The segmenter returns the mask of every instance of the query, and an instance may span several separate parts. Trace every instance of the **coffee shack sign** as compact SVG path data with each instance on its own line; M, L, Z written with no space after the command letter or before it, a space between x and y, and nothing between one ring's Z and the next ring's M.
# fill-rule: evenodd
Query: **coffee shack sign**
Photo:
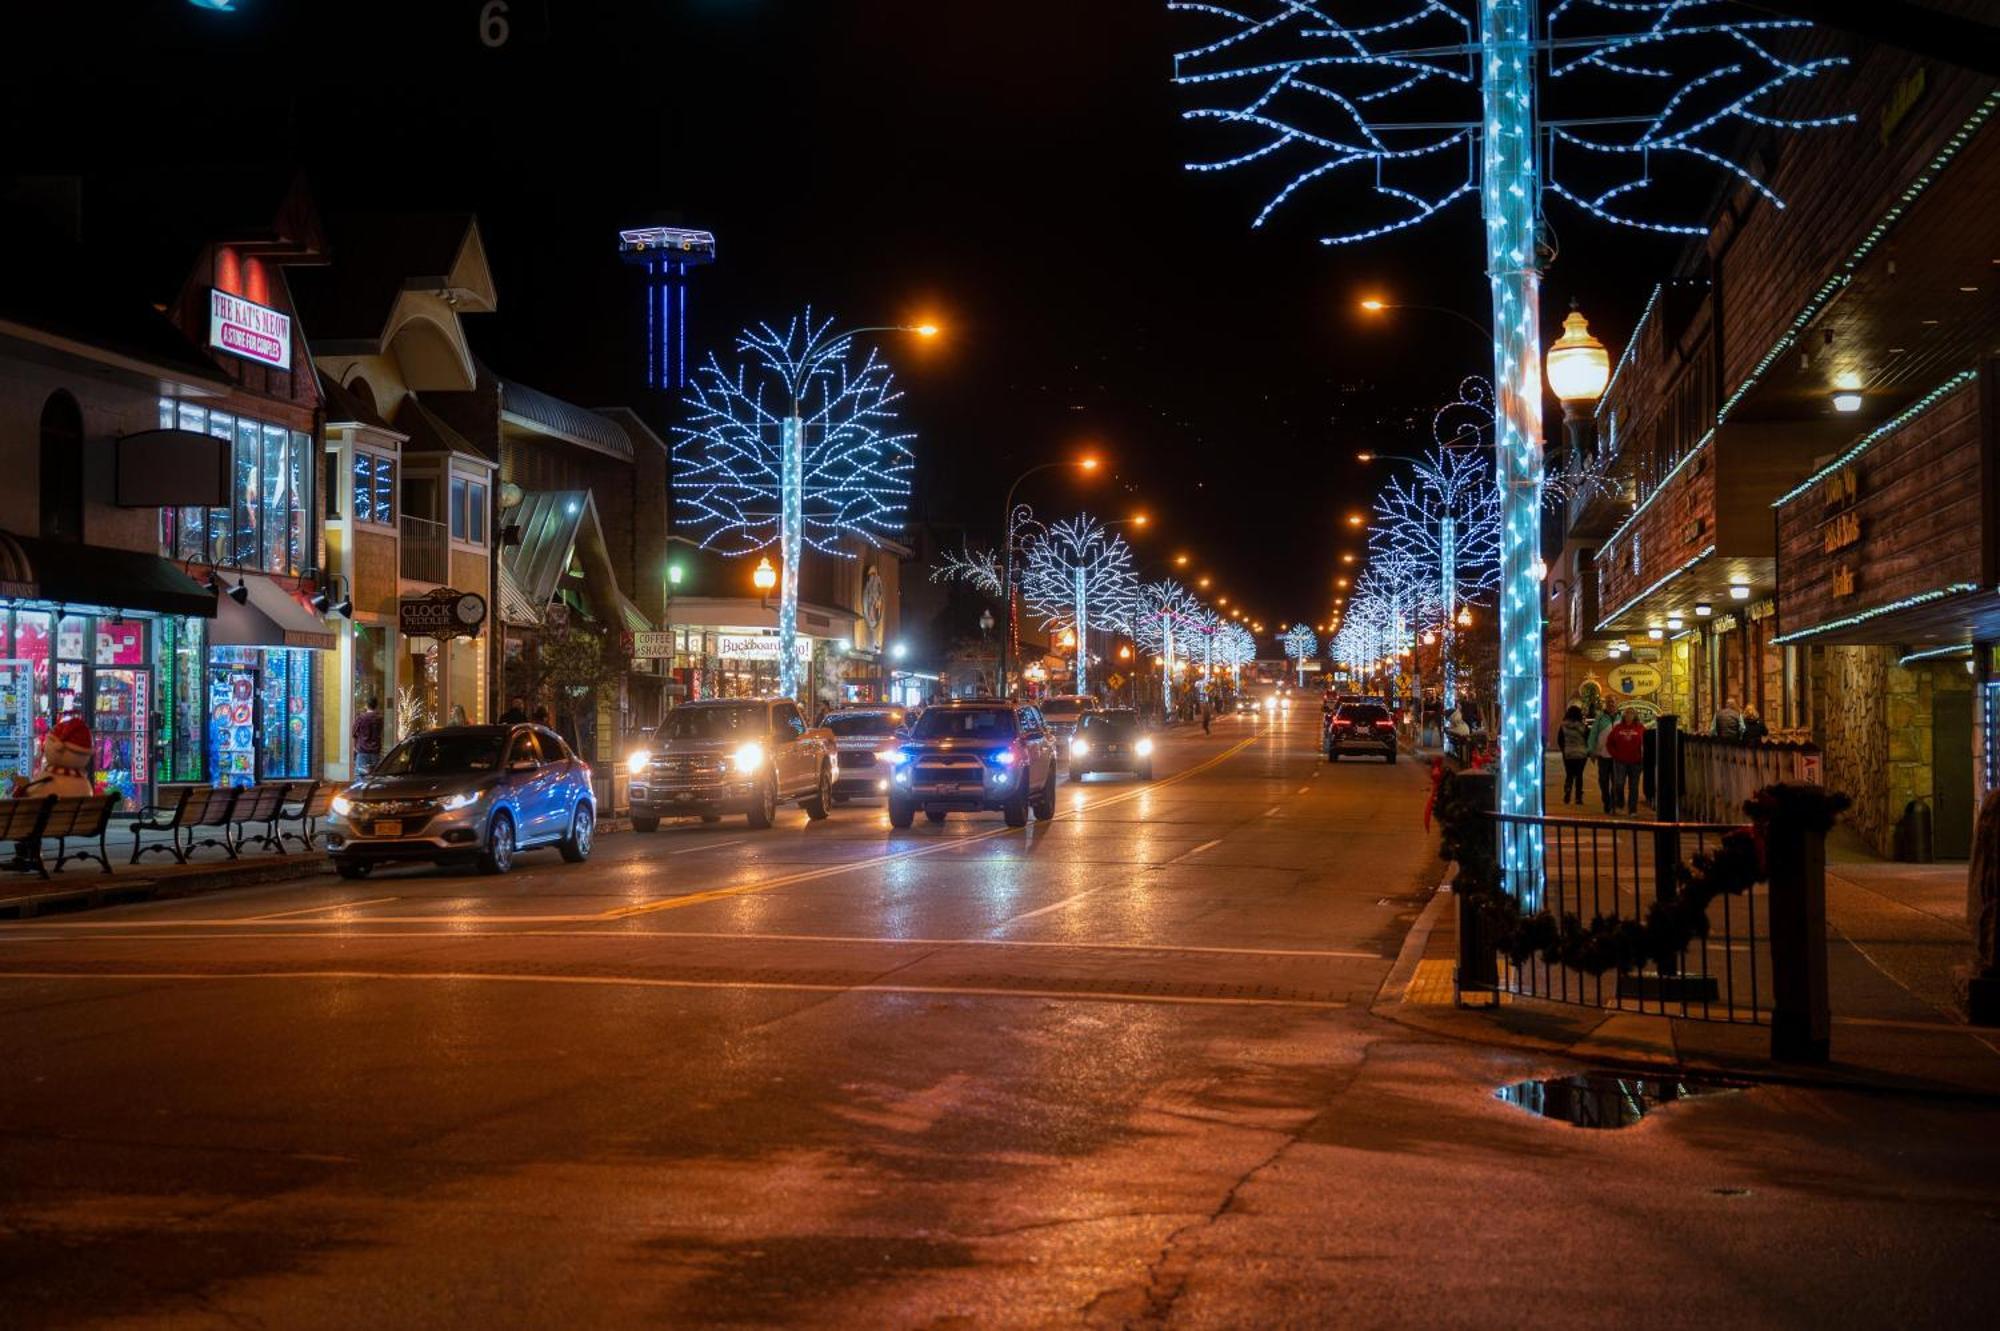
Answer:
M404 636L423 637L438 640L461 636L476 637L488 613L484 597L448 588L441 588L420 597L401 598L398 604L398 629Z
M211 293L209 344L212 348L279 370L290 370L292 361L292 322L290 316L216 288Z

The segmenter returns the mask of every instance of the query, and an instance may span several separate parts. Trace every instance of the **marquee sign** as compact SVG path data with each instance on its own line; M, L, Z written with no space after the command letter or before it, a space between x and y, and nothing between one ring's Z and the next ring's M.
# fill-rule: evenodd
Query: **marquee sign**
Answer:
M723 633L718 635L716 656L723 659L746 661L777 661L779 657L779 639L776 635ZM795 655L802 661L809 661L812 653L812 639L800 635L795 641Z
M292 322L290 316L215 288L211 293L209 347L276 369L290 371L292 363Z

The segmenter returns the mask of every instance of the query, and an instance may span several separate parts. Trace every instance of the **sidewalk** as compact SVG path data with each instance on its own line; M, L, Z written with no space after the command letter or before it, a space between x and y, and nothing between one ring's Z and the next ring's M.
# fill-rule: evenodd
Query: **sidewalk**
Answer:
M1843 932L1829 937L1829 980L1833 1013L1831 1062L1823 1065L1772 1063L1769 1027L1623 1012L1503 994L1498 1006L1457 1007L1452 987L1457 951L1455 895L1442 884L1409 936L1373 1012L1414 1028L1475 1042L1530 1049L1589 1063L1876 1089L2000 1098L2000 1030L1975 1028L1932 1006L1877 964L1883 952L1910 963L1910 974L1934 976L1943 945L1935 916L1926 930L1914 929L1906 917L1916 909L1893 901L1868 907L1879 931L1895 935L1889 943L1874 939L1866 953ZM1887 901L1881 891L1843 881L1841 891L1865 905ZM1945 870L1952 866L1859 866L1887 869L1886 880L1903 878L1902 869ZM1829 873L1829 914L1836 890ZM1861 914L1850 908L1851 925Z
M25 918L52 911L64 911L164 897L174 897L302 879L332 873L332 861L323 851L302 849L294 841L283 855L264 848L247 845L233 861L218 847L199 848L184 865L164 853L146 853L137 865L130 863L133 836L129 822L113 822L106 844L113 870L109 875L93 862L74 862L45 881L32 873L0 874L0 918ZM598 821L598 835L630 830L629 818L622 813ZM166 845L170 839L165 833L147 833L142 836L141 846ZM56 849L52 841L44 850L52 860Z

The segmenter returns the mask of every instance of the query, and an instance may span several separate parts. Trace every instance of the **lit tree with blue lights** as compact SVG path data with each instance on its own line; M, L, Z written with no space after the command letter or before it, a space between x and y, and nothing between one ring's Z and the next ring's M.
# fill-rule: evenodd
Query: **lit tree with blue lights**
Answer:
M1543 807L1542 635L1537 550L1543 476L1540 281L1550 237L1543 220L1543 196L1551 193L1603 220L1673 234L1707 233L1677 202L1712 198L1713 189L1688 189L1684 165L1721 173L1783 207L1755 169L1749 131L1809 128L1853 119L1785 116L1780 99L1795 86L1847 61L1785 54L1812 25L1703 0L1423 0L1396 5L1347 0L1169 0L1169 8L1199 16L1215 29L1212 38L1175 56L1175 80L1214 101L1183 113L1238 136L1238 149L1190 170L1267 169L1275 182L1254 226L1302 191L1338 184L1340 228L1321 243L1350 244L1421 223L1465 197L1480 200L1491 301L1502 517L1500 807L1506 813L1539 815ZM1501 862L1526 903L1539 902L1542 877L1541 837L1533 825L1505 825ZM1566 93L1612 114L1573 118L1539 115L1537 101Z
M1224 622L1216 636L1217 661L1232 672L1232 692L1241 692L1241 669L1256 659L1256 643L1251 631L1239 624Z
M857 359L854 337L869 328L834 334L831 319L816 321L809 309L781 327L763 323L741 331L735 342L739 363L727 369L712 353L694 375L684 399L687 423L675 428L675 491L681 524L701 536L703 546L727 554L746 554L778 544L781 554L779 628L780 688L790 696L799 693L796 623L800 558L804 546L847 558L838 542L855 536L874 546L903 529L910 486L912 433L896 429L899 396L889 366L873 348Z
M1164 715L1170 718L1174 711L1174 683L1177 646L1183 646L1204 608L1198 598L1176 579L1164 578L1139 586L1131 604L1131 627L1135 640L1143 650L1156 654L1161 659L1163 687L1162 695Z
M1074 631L1076 642L1075 691L1087 693L1088 634L1091 629L1124 631L1129 627L1132 603L1137 586L1131 549L1126 542L1086 515L1047 525L1028 540L1020 583L1023 601L1052 632Z
M1294 661L1299 686L1303 688L1305 663L1316 658L1319 651L1318 639L1311 627L1303 623L1295 623L1283 636L1283 646L1286 655Z
M1440 446L1430 451L1413 467L1410 479L1393 478L1374 503L1375 519L1370 528L1371 557L1377 564L1403 560L1414 579L1429 579L1408 609L1419 623L1437 623L1445 640L1443 690L1446 708L1456 701L1456 681L1450 644L1460 604L1488 605L1500 579L1500 503L1482 450ZM1391 580L1391 597L1400 601L1406 579L1400 568Z

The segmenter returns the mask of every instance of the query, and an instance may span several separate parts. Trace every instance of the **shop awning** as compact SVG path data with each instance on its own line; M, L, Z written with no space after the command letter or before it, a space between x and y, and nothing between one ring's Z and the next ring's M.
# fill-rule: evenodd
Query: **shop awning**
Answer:
M249 595L242 606L227 595L215 598L215 623L210 630L210 644L224 646L281 647L333 650L337 644L336 635L322 618L284 586L267 577L255 573L242 575Z
M532 602L504 560L498 571L498 581L501 619L507 626L526 628L540 628L541 620L539 610Z
M64 605L206 617L215 615L215 596L193 580L176 563L156 555L134 551L0 534L0 593L17 599L47 601Z

